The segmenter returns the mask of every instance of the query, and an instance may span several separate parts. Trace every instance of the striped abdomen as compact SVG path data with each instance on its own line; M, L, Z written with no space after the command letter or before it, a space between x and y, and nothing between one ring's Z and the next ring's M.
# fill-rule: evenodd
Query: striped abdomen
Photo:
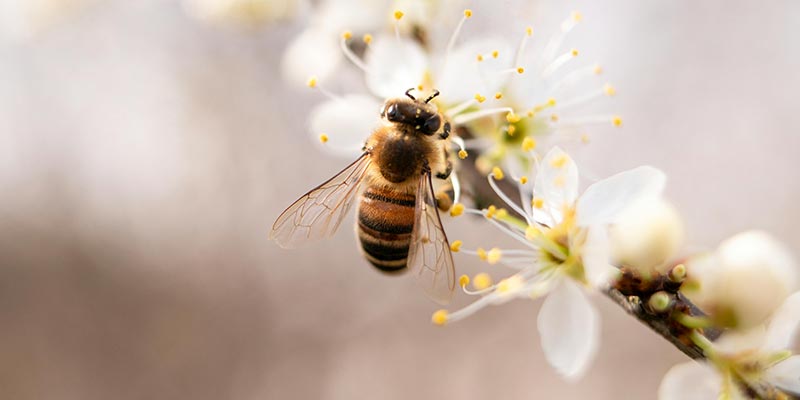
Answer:
M414 223L415 195L387 188L375 187L367 187L361 196L358 212L357 232L364 255L369 262L379 269L385 272L395 272L405 269L409 248L410 239Z

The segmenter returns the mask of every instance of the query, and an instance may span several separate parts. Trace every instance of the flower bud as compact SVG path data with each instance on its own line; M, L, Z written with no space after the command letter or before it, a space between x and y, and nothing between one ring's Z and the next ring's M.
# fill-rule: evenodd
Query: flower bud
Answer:
M791 256L783 245L766 233L759 231L748 231L734 236L722 242L714 254L691 259L688 265L689 285L685 285L684 292L704 310L720 326L743 330L759 325L769 317L797 287L797 273Z
M612 255L616 263L643 272L648 273L667 262L677 251L683 242L684 236L683 224L677 211L672 205L661 199L639 202L630 207L621 214L610 232L611 240Z

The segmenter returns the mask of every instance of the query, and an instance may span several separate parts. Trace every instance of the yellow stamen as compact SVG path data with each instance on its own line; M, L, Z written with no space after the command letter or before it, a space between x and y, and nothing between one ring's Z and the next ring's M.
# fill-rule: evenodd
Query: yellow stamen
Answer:
M515 123L520 121L521 119L521 117L520 117L512 111L506 114L506 120L510 123Z
M500 219L506 218L508 216L508 212L506 209L502 208L499 208L495 216L495 218Z
M463 160L464 159L466 159L468 155L467 151L463 149L460 149L458 153L458 157Z
M323 144L328 142L329 138L326 134L322 133L324 134L320 134L319 137L320 142L323 143Z
M534 226L530 225L526 228L525 235L526 239L531 240L531 241L541 236L542 234L541 230L540 230Z
M318 83L318 80L316 76L311 76L308 80L307 82L307 86L310 88L316 88Z
M482 62L484 59L483 55L479 54L477 56L477 60L478 62Z
M472 17L473 13L471 9L465 9L464 12L464 17L466 18L470 18Z
M482 290L487 288L492 285L492 280L490 276L486 273L479 273L473 277L472 282L472 286L477 290Z
M561 168L565 166L569 160L569 157L565 154L562 153L551 160L550 165L555 168Z
M403 11L397 10L393 12L394 19L399 21L404 15Z
M482 261L486 261L488 256L486 250L482 248L478 248L476 251L477 255Z
M578 11L573 11L571 15L572 20L577 23L578 22L582 21L583 17L582 13Z
M461 247L463 243L461 240L457 240L452 243L451 242L450 250L453 252L459 252Z
M463 212L465 208L465 206L464 205L460 203L456 203L451 207L450 212L450 216L455 217L460 216Z
M462 288L467 286L469 284L470 280L469 276L467 275L461 275L459 278L459 284Z
M477 93L474 97L474 99L480 103L482 103L487 99L479 93Z
M533 28L532 27L528 27L527 26L526 31L527 36L532 36L533 30Z
M614 96L616 94L616 90L611 84L607 83L606 83L603 88L604 94L610 97L610 96Z
M449 314L447 310L441 309L432 314L432 323L438 326L442 326L446 324L448 319Z
M494 166L492 170L492 176L493 174L495 180L501 180L504 178L504 174L501 168L497 166Z
M532 205L533 207L538 209L542 209L544 205L544 201L542 198L534 197L532 200Z
M620 127L622 124L622 118L619 116L614 116L612 119L612 124L617 127Z
M516 290L522 286L524 282L522 278L516 275L510 277L502 280L497 284L497 292L502 294L510 292Z
M502 98L503 97L502 93L498 92L496 94L495 92L494 98L498 100Z
M556 99L551 97L547 101L547 105L551 107L554 107L556 104Z
M602 66L598 64L597 64L593 67L593 71L592 72L596 75L598 75L602 74L603 70Z
M502 257L502 253L500 249L495 247L495 248L490 249L487 255L487 259L488 263L493 265L500 261L501 257Z
M498 50L494 50L492 53L492 57L496 59L499 55L499 51Z
M519 179L520 183L524 185L525 184L528 182L528 177L526 176L521 176Z
M368 45L372 42L373 38L371 34L365 34L363 37L363 42Z
M558 122L559 118L560 117L556 114L551 114L550 116L550 120L553 122Z
M518 67L516 70L518 74L523 74L525 71L526 70L522 67Z
M530 137L526 137L523 139L522 146L521 144L523 151L527 152L533 150L536 146L536 140Z
M350 31L344 31L341 35L344 40L350 40L352 37L352 32Z
M578 56L579 53L578 50L573 48L572 50L571 48L570 54L574 57Z
M532 110L527 112L527 117L532 118L535 116L534 110L533 112Z
M513 136L516 131L516 127L513 125L509 125L507 129L507 132L509 136Z
M590 139L588 135L587 134L583 134L580 139L582 143L584 143L585 144L590 142Z
M487 209L486 215L485 215L487 219L493 219L497 211L497 209L494 205L490 205Z

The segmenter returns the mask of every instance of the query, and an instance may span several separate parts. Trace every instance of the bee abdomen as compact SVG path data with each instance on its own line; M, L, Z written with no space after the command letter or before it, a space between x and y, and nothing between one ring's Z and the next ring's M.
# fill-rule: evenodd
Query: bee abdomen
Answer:
M359 207L357 229L360 242L365 258L377 268L385 272L395 272L405 269L408 253L411 233L413 229L415 200L414 195L385 188L368 187L362 195Z

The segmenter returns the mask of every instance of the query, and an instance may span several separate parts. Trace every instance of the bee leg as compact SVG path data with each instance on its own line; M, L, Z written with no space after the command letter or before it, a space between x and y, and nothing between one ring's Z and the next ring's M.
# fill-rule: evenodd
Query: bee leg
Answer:
M439 191L435 195L437 207L440 211L444 212L449 211L453 204L453 201L451 196L452 188L447 189L443 188Z
M451 126L449 122L445 122L444 124L443 131L439 136L442 140L446 139L449 137L451 129Z

